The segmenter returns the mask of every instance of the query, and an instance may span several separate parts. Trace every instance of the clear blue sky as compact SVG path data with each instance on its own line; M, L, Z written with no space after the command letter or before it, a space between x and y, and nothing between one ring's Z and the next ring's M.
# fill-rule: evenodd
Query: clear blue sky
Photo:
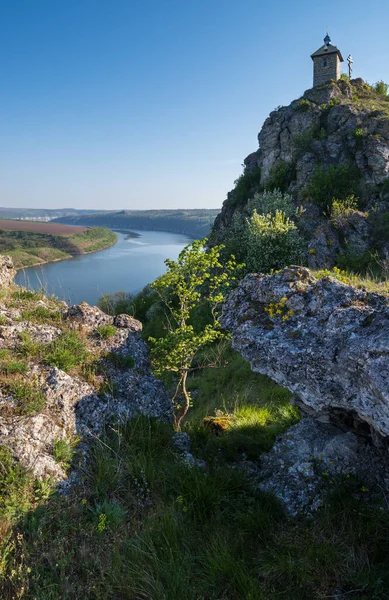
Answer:
M354 74L372 82L389 79L388 33L389 3L383 0L268 1L262 0L0 0L0 79L1 83L0 206L100 208L142 208L219 207L240 171L243 158L257 147L257 133L271 109L288 103L312 85L312 62L309 55L321 45L327 24L331 38L346 58L350 52L354 58Z

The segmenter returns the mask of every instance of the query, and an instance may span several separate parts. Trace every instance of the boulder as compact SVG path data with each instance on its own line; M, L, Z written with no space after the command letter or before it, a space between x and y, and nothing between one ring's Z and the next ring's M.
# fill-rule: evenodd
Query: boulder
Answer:
M317 280L308 269L301 267L288 267L273 275L247 275L228 297L224 305L221 324L232 333L233 347L250 362L253 370L267 375L294 394L295 402L305 410L324 421L330 421L353 429L370 436L376 445L384 444L389 435L389 310L387 298L346 284L330 276Z

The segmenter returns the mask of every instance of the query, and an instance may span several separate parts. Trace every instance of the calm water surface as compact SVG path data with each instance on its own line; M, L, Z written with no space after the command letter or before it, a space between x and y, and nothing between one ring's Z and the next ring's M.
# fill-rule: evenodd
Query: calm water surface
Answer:
M105 250L59 262L46 264L38 267L30 267L18 272L15 281L19 285L38 290L45 288L47 294L53 294L71 304L76 304L84 301L94 306L103 293L121 291L136 293L163 273L166 269L164 263L165 258L176 259L179 253L190 241L186 236L164 232L144 231L138 231L139 237L135 238L128 238L124 233L118 233L118 240L117 244Z

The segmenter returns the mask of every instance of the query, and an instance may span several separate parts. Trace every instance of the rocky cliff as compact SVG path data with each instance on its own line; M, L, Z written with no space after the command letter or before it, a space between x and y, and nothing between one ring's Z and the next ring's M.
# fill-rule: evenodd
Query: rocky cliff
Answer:
M163 386L151 373L147 348L140 336L142 324L125 314L114 318L85 303L78 306L69 307L53 298L29 291L11 284L15 272L9 257L1 256L0 271L0 444L8 448L14 457L37 476L43 478L49 476L57 480L66 480L67 472L64 457L67 449L77 446L78 461L81 465L90 439L101 433L106 425L116 423L139 414L169 419L171 407Z
M305 238L307 250L306 260L311 268L336 265L339 255L346 253L361 261L370 251L384 256L388 252L389 178L389 97L380 95L359 79L349 82L340 80L309 90L299 99L272 112L265 122L258 136L259 148L244 159L244 174L237 180L235 189L230 192L215 223L211 238L212 242L223 242L236 214L247 214L248 202L257 192L279 188L292 194L303 213L298 226ZM328 207L334 196L346 197L353 195L358 198L358 203L345 219L335 221L330 218ZM328 200L322 195L325 187Z
M317 472L340 476L345 473L363 471L366 477L377 476L382 485L388 486L389 396L389 310L387 297L348 285L331 277L315 278L305 267L289 267L273 275L247 275L229 296L223 310L222 325L232 333L233 346L250 363L253 370L269 376L294 394L294 401L309 418L291 428L262 461L260 475L262 488L275 490L292 512L319 499L318 489L321 481Z

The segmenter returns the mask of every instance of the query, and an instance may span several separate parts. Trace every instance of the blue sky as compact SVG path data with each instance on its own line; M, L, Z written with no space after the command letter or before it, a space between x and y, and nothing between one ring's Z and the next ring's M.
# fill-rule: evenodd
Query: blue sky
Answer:
M0 206L100 208L119 209L220 207L241 169L243 158L257 147L257 134L268 113L277 106L287 104L312 85L312 62L309 55L321 45L327 25L332 39L346 57L351 52L354 58L354 74L372 82L382 79L389 81L389 53L387 42L389 3L383 0L325 1L199 0L0 0L0 115Z

